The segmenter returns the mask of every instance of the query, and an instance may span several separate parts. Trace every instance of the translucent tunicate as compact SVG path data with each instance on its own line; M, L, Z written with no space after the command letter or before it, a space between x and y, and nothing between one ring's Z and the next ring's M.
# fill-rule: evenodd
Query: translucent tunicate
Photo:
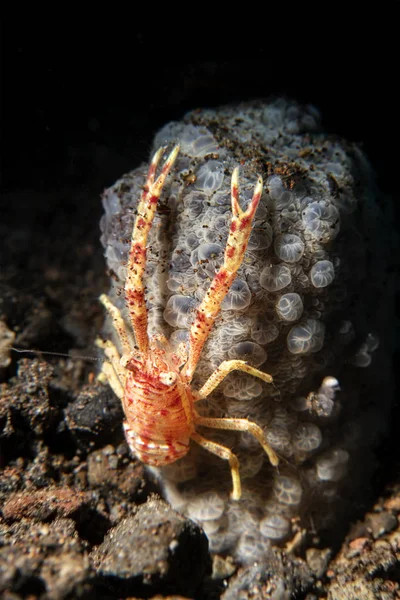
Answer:
M300 297L297 293L288 293L280 297L276 305L276 311L279 316L286 321L292 322L300 318L303 312L303 303Z
M123 248L122 248L120 244L116 244L114 245L109 245L106 250L105 254L107 261L111 262L115 262L120 264L122 262L125 252Z
M268 553L270 547L265 542L261 540L259 533L249 533L245 532L240 536L235 553L240 562L244 564L252 564L257 561L263 561Z
M245 334L246 336L250 326L249 319L245 315L241 315L236 317L232 319L228 319L224 320L224 324L215 332L220 340L228 342L230 347L234 341L235 342L240 341Z
M291 328L287 336L287 346L290 352L294 354L305 354L319 351L323 346L325 330L323 323L313 319L308 319Z
M212 536L212 535L217 533L221 527L221 519L216 519L214 520L202 521L201 524L203 530L207 536L208 537Z
M175 295L168 299L163 315L166 322L173 327L185 328L190 325L192 318L193 311L196 305L196 301L191 297L180 295Z
M326 243L335 239L340 229L340 216L339 212L334 205L326 201L321 200L319 201L315 201L309 204L302 213L302 219L305 227L308 232L322 243Z
M224 396L231 398L235 398L239 400L248 400L261 395L263 388L261 383L256 378L249 376L244 376L242 375L232 378L229 382L225 384L223 391Z
M198 248L198 261L213 261L221 255L223 251L223 247L217 244L211 244L201 244Z
M250 303L251 299L251 293L249 288L246 282L238 278L234 280L234 281L228 293L224 299L221 305L221 310L242 310L248 307Z
M341 448L330 452L320 457L316 462L317 474L319 479L323 481L339 481L345 475L349 458L349 453Z
M266 126L272 129L278 129L284 125L285 113L281 106L277 102L272 104L263 109L262 119Z
M200 285L209 278L213 277L217 269L223 258L223 247L214 243L204 243L190 253L190 263L196 270L195 275Z
M279 334L279 330L276 325L265 317L259 316L256 320L252 327L251 332L251 336L254 341L261 345L267 344L273 341L277 338Z
M205 521L218 519L223 515L225 508L225 501L215 492L206 492L192 499L188 507L188 513L189 517L197 521Z
M280 198L285 191L285 187L283 185L282 179L277 175L273 175L267 179L266 185L266 189L270 197L274 200Z
M203 191L206 195L210 195L221 187L224 177L224 168L223 163L212 160L210 160L200 167L196 174L196 180L194 186L197 190Z
M186 244L189 249L192 250L198 247L199 245L199 239L197 235L193 232L186 236L185 241Z
M293 435L293 443L295 448L303 452L311 452L317 449L320 445L322 441L322 435L320 429L315 425L311 423L301 423L297 428Z
M378 336L377 335L369 332L366 338L366 343L365 341L368 351L369 352L373 352L378 349L380 341Z
M287 456L291 456L292 452L289 433L286 428L282 427L271 427L271 424L266 433L266 437L269 444L277 451Z
M250 236L248 244L248 250L252 251L259 250L267 249L271 245L273 237L273 232L271 227L268 223L264 222L261 227L255 226Z
M271 292L279 291L291 283L291 273L288 267L281 265L274 265L270 266L266 266L262 271L260 275L260 285L265 289Z
M332 414L334 408L334 404L333 399L322 393L318 393L314 402L314 406L313 407L317 415L327 417Z
M240 475L243 480L247 478L251 478L255 476L261 469L264 463L265 457L265 452L259 452L257 447L256 451L250 452L248 448L246 448L245 452L239 452L240 468ZM242 435L242 444L243 442L243 434ZM250 441L253 442L254 438Z
M209 243L217 243L222 241L226 241L228 234L228 230L227 223L225 215L221 215L216 218L215 219L213 214L209 214L207 210L201 223L207 226L202 228L202 234L205 241Z
M290 263L294 263L300 260L304 252L304 244L300 237L294 234L284 234L277 237L274 244L274 249L277 256L282 260Z
M183 249L176 249L171 256L170 265L171 272L186 273L191 267L190 259Z
M350 360L349 358L349 362L355 366L361 368L365 368L369 367L372 361L372 358L370 354L366 352L358 352L358 353L354 355Z
M276 498L280 503L293 506L296 506L300 503L302 495L302 487L299 481L291 477L286 476L282 475L275 478L273 490Z
M314 287L318 288L322 288L327 286L332 283L335 275L334 267L331 261L326 260L322 260L314 264L310 271L311 281Z
M285 538L289 532L290 528L290 524L289 520L284 517L280 515L271 515L266 517L260 521L260 531L262 536L271 539L277 540Z
M191 192L184 197L183 201L185 209L184 211L188 218L192 220L198 217L202 212L206 205L207 199L205 195L198 192Z
M197 127L192 125L186 125L182 133L180 133L180 146L182 154L194 157L201 158L209 154L213 154L218 152L218 145L216 141L209 131L204 128Z
M249 363L251 366L258 367L264 363L267 359L267 355L264 349L256 343L248 341L244 341L237 344L230 348L228 355L230 359L236 359L243 360Z
M109 218L116 214L121 213L121 205L119 197L110 190L105 192L102 198L102 202L106 213L107 218Z
M323 380L319 392L325 395L330 399L334 399L337 391L340 391L339 382L335 377L327 376Z

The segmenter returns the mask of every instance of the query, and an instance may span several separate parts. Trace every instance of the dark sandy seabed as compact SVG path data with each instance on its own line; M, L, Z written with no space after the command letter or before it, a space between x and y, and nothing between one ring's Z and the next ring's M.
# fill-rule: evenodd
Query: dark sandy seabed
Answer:
M178 514L161 500L161 491L129 453L121 429L122 411L110 389L94 382L100 364L79 356L99 357L93 343L102 326L103 312L97 297L109 287L97 228L102 212L99 196L103 188L146 159L153 132L166 121L178 118L186 110L206 103L214 91L215 105L239 99L212 89L217 74L209 66L202 72L185 71L186 89L175 88L169 103L145 110L147 96L133 114L126 105L114 118L107 117L104 107L99 112L82 109L74 132L69 132L69 116L60 131L59 118L44 104L44 117L33 111L24 117L31 126L25 147L10 155L15 161L2 198L0 228L1 265L0 280L0 318L16 336L13 343L16 348L68 353L70 357L11 353L11 364L0 369L0 434L1 452L0 495L0 592L4 598L129 598L264 599L394 599L400 597L400 484L398 446L398 406L394 407L392 432L378 453L380 468L371 485L373 501L360 502L351 521L337 524L341 535L321 540L316 536L308 550L300 548L295 556L288 556L279 548L272 553L268 564L240 567L228 556L209 556L206 537L196 524ZM190 86L203 91L195 98L190 95ZM229 69L217 76L231 82ZM248 96L260 95L260 90L248 89ZM182 80L182 72L176 72L176 81ZM167 76L160 86L165 92Z

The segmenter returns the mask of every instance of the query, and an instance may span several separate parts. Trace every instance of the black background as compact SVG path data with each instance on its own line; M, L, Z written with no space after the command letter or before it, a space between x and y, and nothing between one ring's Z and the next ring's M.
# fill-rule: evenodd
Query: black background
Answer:
M27 15L21 10L21 21L14 20L4 28L3 59L3 184L6 190L24 187L37 190L98 176L108 186L126 168L133 168L142 159L147 160L150 142L155 131L164 123L179 118L190 109L282 94L320 108L326 130L363 144L378 173L381 187L388 191L396 188L398 167L398 75L395 40L390 28L390 14L382 27L371 14L369 23L358 20L349 23L349 14L337 12L336 19L329 13L293 16L288 6L279 17L250 14L251 20L246 25L236 13L220 23L213 21L214 15L191 5L191 12L182 11L170 25L157 18L157 8L142 6L141 16L109 11L110 22L98 21L97 13L85 18L79 13L67 16L60 6L60 14ZM151 29L154 22L158 23L159 31Z

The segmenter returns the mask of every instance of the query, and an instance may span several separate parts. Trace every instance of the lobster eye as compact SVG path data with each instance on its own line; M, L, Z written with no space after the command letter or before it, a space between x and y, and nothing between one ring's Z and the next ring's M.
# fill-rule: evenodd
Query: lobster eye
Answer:
M171 386L175 383L177 378L177 374L173 372L164 372L160 373L159 378L161 382L162 383L167 386Z

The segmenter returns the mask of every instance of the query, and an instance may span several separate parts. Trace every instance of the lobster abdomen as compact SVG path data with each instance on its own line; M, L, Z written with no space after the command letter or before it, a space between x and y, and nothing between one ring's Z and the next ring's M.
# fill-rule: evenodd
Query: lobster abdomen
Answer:
M126 419L124 423L125 436L132 452L143 462L151 466L162 466L173 462L186 455L189 449L190 436L193 431L193 416L191 395L182 382L176 381L171 385L167 385L154 375L149 375L144 372L138 373L131 373L127 375L123 405Z

